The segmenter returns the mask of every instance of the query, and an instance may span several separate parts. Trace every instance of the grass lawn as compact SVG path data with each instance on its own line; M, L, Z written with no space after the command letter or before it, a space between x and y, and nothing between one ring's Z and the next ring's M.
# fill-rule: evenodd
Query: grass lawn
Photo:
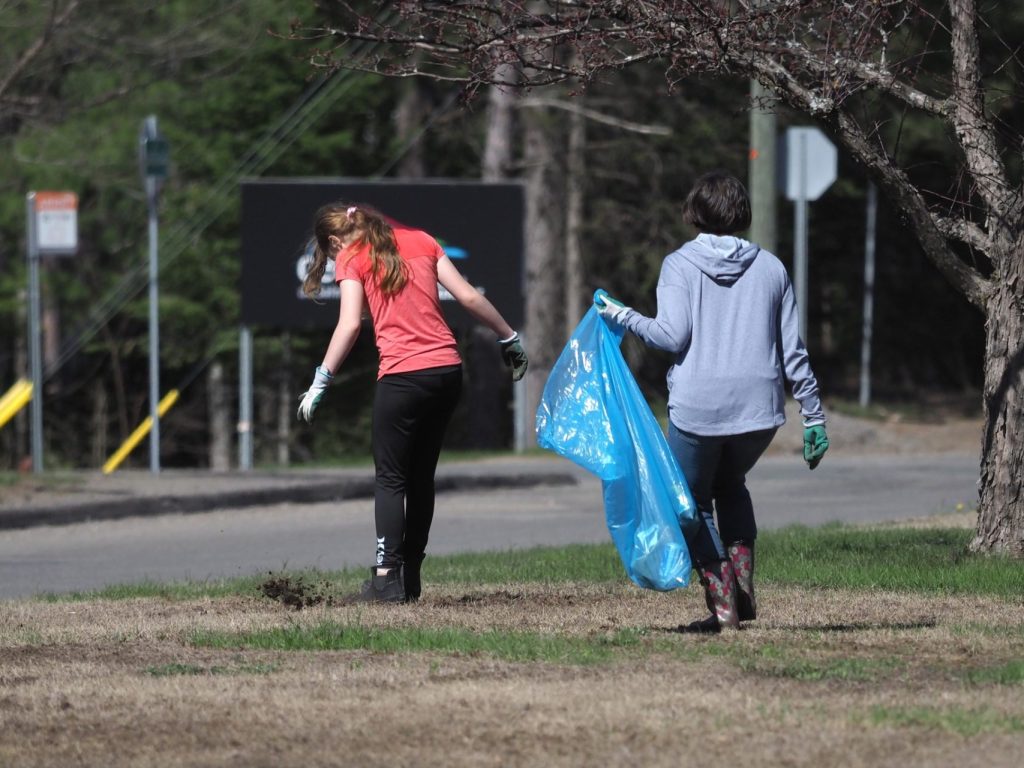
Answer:
M706 612L698 586L660 594L631 586L611 544L431 558L424 563L424 597L416 606L346 605L365 571L280 573L220 582L142 585L0 603L0 711L5 727L0 743L0 765L675 765L695 762L695 744L713 750L716 762L768 765L1018 765L1024 729L1024 563L967 555L965 528L788 528L763 534L758 543L759 619L723 636L686 636L676 628Z

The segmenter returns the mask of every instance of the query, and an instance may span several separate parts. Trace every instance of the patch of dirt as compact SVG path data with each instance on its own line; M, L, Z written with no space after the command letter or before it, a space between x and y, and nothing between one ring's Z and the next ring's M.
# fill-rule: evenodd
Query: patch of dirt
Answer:
M330 594L332 587L327 581L309 584L303 577L275 576L272 572L267 579L260 584L260 593L265 597L279 602L283 605L298 610L322 604L329 606L334 604L334 597Z
M677 767L699 748L720 763L803 766L846 766L1017 766L1024 724L1022 684L976 683L965 672L1011 664L1024 655L1024 600L885 592L854 592L762 586L759 619L740 631L717 637L678 635L671 629L705 613L697 588L666 594L643 591L627 585L517 583L490 587L450 585L429 590L417 605L329 606L325 600L297 611L288 602L254 597L173 602L155 599L77 603L0 602L0 715L4 724L0 765L209 766L352 765L371 766L644 765ZM376 653L367 650L291 652L194 648L188 640L198 630L240 632L271 627L314 626L326 620L359 626L518 632L603 642L628 629L637 642L616 650L612 661L582 665L514 662L484 654Z

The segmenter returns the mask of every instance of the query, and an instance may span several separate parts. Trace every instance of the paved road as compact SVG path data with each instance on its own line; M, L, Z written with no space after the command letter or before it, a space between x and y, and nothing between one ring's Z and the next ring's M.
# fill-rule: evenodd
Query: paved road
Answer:
M0 597L11 598L39 593L92 589L113 583L199 579L260 573L271 569L314 567L325 569L368 564L374 545L371 499L328 503L286 504L185 515L170 515L0 531ZM819 469L809 473L798 457L766 457L748 478L762 529L797 523L816 525L832 521L861 522L905 519L953 511L959 502L973 508L977 495L977 459L968 455L829 457ZM435 554L607 541L599 483L581 471L579 485L448 492L440 495L430 551Z

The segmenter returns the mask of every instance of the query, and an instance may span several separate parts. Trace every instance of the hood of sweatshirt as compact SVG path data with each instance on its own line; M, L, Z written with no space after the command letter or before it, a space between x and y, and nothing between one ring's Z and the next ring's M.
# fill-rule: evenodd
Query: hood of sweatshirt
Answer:
M734 236L721 236L701 233L695 240L686 243L679 252L690 262L717 283L730 285L740 278L755 260L760 250L760 246Z

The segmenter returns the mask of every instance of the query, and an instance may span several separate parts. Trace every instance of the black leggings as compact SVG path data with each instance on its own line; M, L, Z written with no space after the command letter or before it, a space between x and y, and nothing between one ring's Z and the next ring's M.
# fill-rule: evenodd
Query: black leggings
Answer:
M435 494L434 476L445 432L461 393L462 381L462 366L449 366L413 372L387 375L378 380L374 402L372 438L376 478L375 490L376 566L395 567L405 562L419 562L424 554L433 517Z

